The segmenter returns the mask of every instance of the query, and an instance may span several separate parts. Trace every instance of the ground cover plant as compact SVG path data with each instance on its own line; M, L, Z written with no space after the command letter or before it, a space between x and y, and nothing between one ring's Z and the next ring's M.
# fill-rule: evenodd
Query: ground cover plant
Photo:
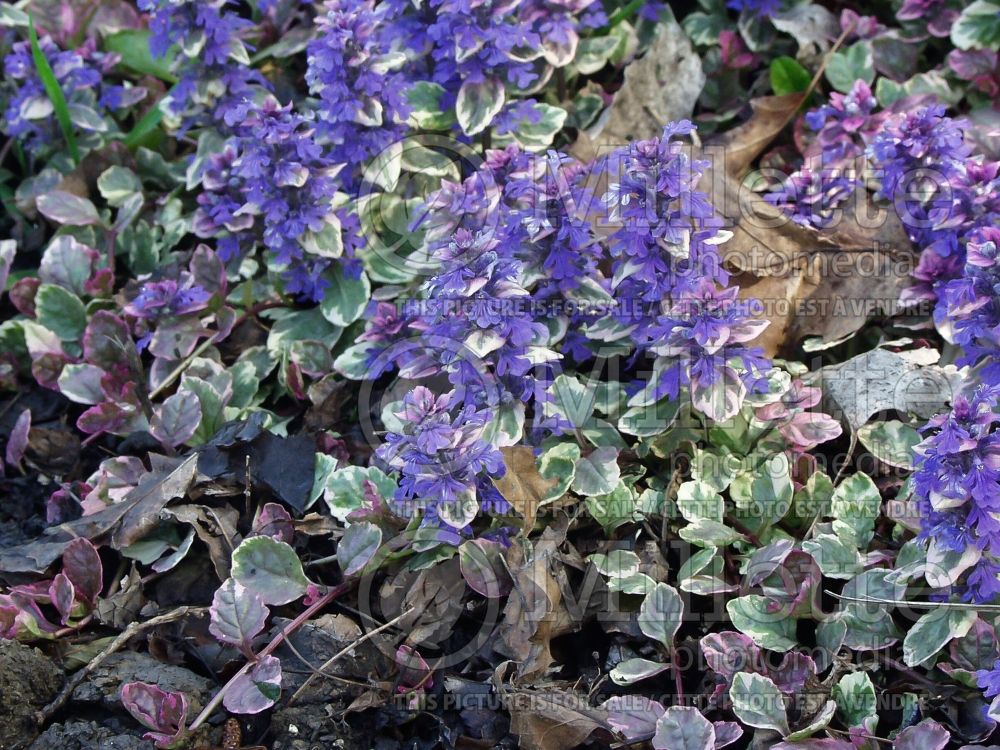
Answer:
M1000 746L1000 111L1000 6L991 0L878 0L868 6L821 1L381 0L18 0L0 12L0 747L314 748L651 747L657 750L957 750Z

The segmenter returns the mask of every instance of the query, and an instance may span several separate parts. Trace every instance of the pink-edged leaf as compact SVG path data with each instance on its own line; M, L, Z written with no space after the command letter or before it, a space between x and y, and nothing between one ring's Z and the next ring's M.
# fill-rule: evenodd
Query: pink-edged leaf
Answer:
M658 719L652 745L657 750L714 750L716 739L714 726L696 708L689 706L671 706L665 710L664 714Z
M774 745L771 750L856 750L853 744L844 740L829 738L817 739L811 738L800 741L792 742L781 742Z
M96 208L92 202L86 199L65 191L54 190L37 197L36 204L39 212L49 219L60 224L72 226L82 226L93 225L102 223Z
M87 282L92 276L99 257L98 252L69 235L59 235L52 240L43 254L39 268L39 278L42 282L59 285L79 296L83 296L87 291Z
M382 530L374 524L362 522L352 524L347 529L338 544L336 553L338 562L344 575L349 576L361 571L374 557L382 542Z
M95 434L106 432L123 436L132 430L131 428L138 416L137 408L129 404L122 405L108 401L92 407L83 412L78 419L76 425L82 431L88 434Z
M484 539L473 539L462 543L459 548L460 569L465 581L475 591L486 598L501 598L512 590L512 580L502 560L503 548L499 543Z
M926 719L914 726L908 727L899 733L894 741L893 750L943 750L950 742L950 733L941 724L931 719Z
M65 548L62 558L63 572L73 584L80 599L93 606L103 587L103 568L100 557L95 547L88 539L78 538L71 541Z
M294 529L291 516L285 507L278 503L265 503L254 523L253 529L256 535L268 536L291 545L294 538Z
M725 721L713 721L715 732L715 750L718 750L735 742L741 738L743 734L743 729L737 722Z
M229 577L215 593L210 610L211 621L209 627L210 632L221 641L238 647L246 652L250 651L253 639L264 629L269 612L260 596L243 586L233 579Z
M654 700L638 695L612 696L601 705L608 713L608 722L612 729L620 733L629 741L652 737L656 730L656 723L666 710L662 704Z
M157 406L150 422L150 433L164 445L173 448L188 441L196 432L202 419L201 405L197 395L190 391L183 390L176 393Z
M127 325L121 318L106 310L99 310L91 317L83 336L84 357L87 362L108 371L124 361L134 347Z
M10 465L15 466L19 466L28 444L28 438L31 426L31 411L25 408L20 414L13 427L9 435L5 451L5 456L6 462Z
M794 415L789 422L779 427L779 432L800 451L810 450L820 444L838 437L842 432L841 425L831 417L823 413L811 412L802 412Z
M131 682L123 685L120 696L123 705L136 720L152 731L144 737L155 742L157 747L165 748L178 741L184 734L188 705L186 697L182 693L163 690L155 685L139 682Z
M271 707L279 699L282 676L280 660L273 656L265 656L247 673L235 680L225 695L223 701L225 708L233 714L257 714Z
M227 284L225 266L216 253L207 244L200 244L192 255L189 267L195 282L208 292L212 293L225 291Z
M763 665L763 661L759 647L746 635L733 631L724 631L704 636L700 642L703 654L710 669L719 675L725 678L728 683L737 672L755 669L753 665Z

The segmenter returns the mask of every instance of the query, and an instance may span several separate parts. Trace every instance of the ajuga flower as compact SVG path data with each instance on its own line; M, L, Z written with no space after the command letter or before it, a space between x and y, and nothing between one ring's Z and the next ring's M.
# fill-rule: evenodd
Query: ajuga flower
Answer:
M635 142L613 153L608 159L609 188L603 199L610 220L618 227L609 238L613 275L612 287L616 298L622 302L623 324L637 326L633 337L640 347L650 342L648 329L653 317L646 308L696 288L701 278L727 280L713 243L717 241L721 224L706 194L696 188L708 162L691 159L680 141L674 140L674 136L691 134L695 128L688 120L667 125L661 138Z
M769 18L778 13L781 9L781 0L727 0L726 6L731 9L741 12L745 12L758 17Z
M221 153L213 156L203 178L204 192L198 196L199 208L195 214L194 229L203 238L227 233L218 247L224 260L247 252L258 238L270 252L272 259L283 268L288 291L318 301L329 284L323 273L342 251L341 221L336 207L337 187L335 177L339 168L331 163L315 140L311 121L269 98L261 107L249 112L235 127L236 134Z
M935 416L924 429L933 433L915 448L920 461L913 475L914 494L922 516L921 538L929 541L932 547L961 554L965 569L970 571L960 589L963 599L980 603L993 600L1000 592L1000 580L997 576L1000 538L1000 432L996 428L1000 416L997 412L998 388L980 384L970 396L957 396L951 413Z
M254 84L266 86L266 80L250 67L248 48L243 38L253 23L235 13L232 0L138 0L139 9L150 14L150 52L160 58L174 45L180 47L172 68L179 80L162 105L175 124L185 127L204 124L231 125L244 116L249 105Z
M406 100L407 78L400 69L406 61L404 53L393 51L385 21L388 5L382 4L376 7L371 0L329 0L324 7L325 13L317 17L316 24L321 34L307 47L308 68L305 76L311 92L319 98L318 127L331 144L330 158L335 162L357 165L379 152L406 131L403 125L409 110Z
M812 169L805 165L782 181L782 188L766 195L764 199L780 208L794 221L801 224L818 228L829 226L835 220L837 209L850 198L856 187L856 181L847 177L841 170L834 168Z
M457 543L480 511L501 514L510 511L510 506L491 481L505 473L502 455L488 440L487 431L491 421L489 412L465 405L451 393L436 396L427 388L420 385L408 393L396 415L402 424L399 432L391 432L376 452L377 459L402 475L391 508L400 515L412 517L422 513L422 525L437 532L436 540Z
M74 107L73 112L83 109L96 110L113 110L136 103L145 96L145 89L108 84L104 80L120 59L118 55L99 52L92 41L76 50L60 50L48 35L39 40L40 51L45 56L68 103ZM30 42L16 42L4 60L4 71L7 81L15 88L6 102L0 127L5 134L16 139L28 151L34 153L61 141L53 105L44 88L32 56ZM82 130L92 129L94 125L92 118L78 118L72 125Z
M949 315L954 322L954 342L961 346L964 355L958 364L982 365L980 376L984 381L993 385L1000 385L1000 256L1000 228L990 227L979 230L970 237L967 246L965 271L963 276L948 283L944 292Z
M487 228L476 233L463 229L457 230L449 244L436 250L441 269L424 284L423 314L411 324L426 345L429 358L435 361L448 373L459 399L478 406L495 406L515 400L525 402L540 395L545 382L538 367L546 352L536 344L545 338L546 328L532 318L528 292L521 284L522 263L515 259L510 235ZM407 371L426 366L421 362L410 364Z
M659 380L656 384L656 395L676 398L682 386L689 386L694 406L711 418L721 421L733 416L739 408L748 390L756 388L761 372L770 365L760 349L749 348L744 345L758 336L767 325L767 321L753 317L754 306L737 298L738 288L719 289L715 283L707 279L700 281L693 290L682 292L668 310L657 318L650 330L653 342L649 349L662 358L659 363Z
M836 92L831 93L829 103L810 111L805 117L806 124L816 133L816 142L820 149L819 157L822 168L847 167L855 159L863 155L867 145L879 130L887 114L875 113L877 102L867 83L859 79L847 94ZM807 156L816 156L810 152Z

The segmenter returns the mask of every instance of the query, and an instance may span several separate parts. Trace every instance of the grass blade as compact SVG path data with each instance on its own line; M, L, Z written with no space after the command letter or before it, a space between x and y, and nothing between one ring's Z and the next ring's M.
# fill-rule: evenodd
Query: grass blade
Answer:
M134 126L124 138L124 145L131 150L133 150L143 143L145 138L155 130L159 125L163 117L163 112L159 102L152 106Z
M53 105L56 116L74 165L79 164L80 158L66 100L52 69L40 47L34 22L32 17L29 21L29 33L32 57L46 93Z

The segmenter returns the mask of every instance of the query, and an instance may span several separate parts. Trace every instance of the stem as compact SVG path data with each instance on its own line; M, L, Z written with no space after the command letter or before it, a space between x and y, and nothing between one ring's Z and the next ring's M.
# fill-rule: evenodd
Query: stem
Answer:
M677 705L681 705L684 698L684 692L681 671L677 665L677 649L672 647L671 650L671 670L673 674L675 686L675 691L677 695Z
M612 29L633 15L645 2L645 0L632 0L626 5L621 7L612 14L609 18L607 28Z
M270 655L291 635L300 627L322 609L341 595L349 590L354 585L354 581L345 581L332 588L322 597L305 610L276 635L274 639L258 653L257 659ZM236 681L250 670L255 662L248 662L222 687L205 707L188 728L188 732L194 732L207 720L222 701L224 697Z

